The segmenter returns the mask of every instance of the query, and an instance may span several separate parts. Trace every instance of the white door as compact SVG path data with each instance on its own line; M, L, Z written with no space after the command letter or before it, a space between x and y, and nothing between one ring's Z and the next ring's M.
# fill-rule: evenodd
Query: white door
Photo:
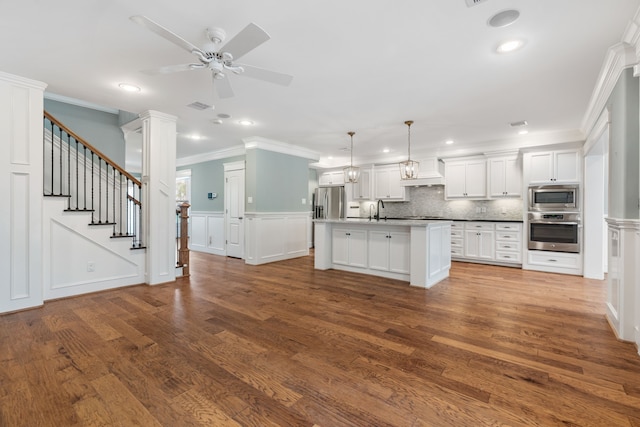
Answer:
M226 252L227 256L239 258L244 258L244 209L245 169L233 170L225 171L225 198Z

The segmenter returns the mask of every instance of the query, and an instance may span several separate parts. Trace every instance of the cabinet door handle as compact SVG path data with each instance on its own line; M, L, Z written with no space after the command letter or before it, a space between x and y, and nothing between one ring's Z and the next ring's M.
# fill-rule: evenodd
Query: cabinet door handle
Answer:
M555 259L548 259L549 262L557 262L557 260Z

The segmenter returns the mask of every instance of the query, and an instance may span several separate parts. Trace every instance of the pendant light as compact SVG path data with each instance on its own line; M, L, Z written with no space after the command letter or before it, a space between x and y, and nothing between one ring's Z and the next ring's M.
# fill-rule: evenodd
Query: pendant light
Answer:
M418 179L419 162L410 160L410 142L411 144L410 128L414 121L409 120L404 122L408 127L408 160L399 163L401 179L405 180Z
M347 183L357 183L360 175L360 168L353 166L353 136L356 132L351 131L347 133L351 139L351 159L350 166L343 168L344 174L344 181Z

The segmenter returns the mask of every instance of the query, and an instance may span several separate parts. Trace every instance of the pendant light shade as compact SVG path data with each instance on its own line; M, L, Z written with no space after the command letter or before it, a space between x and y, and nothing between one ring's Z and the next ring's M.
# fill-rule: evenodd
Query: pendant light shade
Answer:
M360 175L360 168L353 166L353 136L356 132L351 131L347 133L351 139L351 157L350 166L343 168L344 174L344 179L345 183L357 183Z
M404 122L408 127L408 157L407 161L400 162L399 164L401 179L406 180L417 179L419 170L419 162L410 160L410 148L411 140L410 131L410 127L414 122L409 120Z

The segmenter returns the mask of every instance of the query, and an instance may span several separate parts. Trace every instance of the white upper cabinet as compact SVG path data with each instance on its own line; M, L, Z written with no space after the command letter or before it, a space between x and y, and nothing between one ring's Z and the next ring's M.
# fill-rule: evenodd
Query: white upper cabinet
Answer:
M357 201L363 201L371 199L371 171L368 169L361 169L360 176L357 183L350 183L346 184L350 187L351 195L350 200Z
M525 164L528 168L528 180L529 184L570 183L580 182L581 169L580 164L581 157L578 150L560 150L535 153L527 153L525 156Z
M344 174L343 170L334 170L332 171L326 171L321 173L318 178L318 182L320 187L327 186L337 186L344 185Z
M374 167L374 199L378 199L394 201L403 201L407 200L406 196L405 187L401 183L399 167L396 165L391 166Z
M465 198L476 199L481 199L486 198L487 194L486 176L487 174L487 161L483 158L481 159L453 160L445 160L445 194L447 199Z
M522 171L517 156L511 157L491 158L488 160L489 198L522 197Z

